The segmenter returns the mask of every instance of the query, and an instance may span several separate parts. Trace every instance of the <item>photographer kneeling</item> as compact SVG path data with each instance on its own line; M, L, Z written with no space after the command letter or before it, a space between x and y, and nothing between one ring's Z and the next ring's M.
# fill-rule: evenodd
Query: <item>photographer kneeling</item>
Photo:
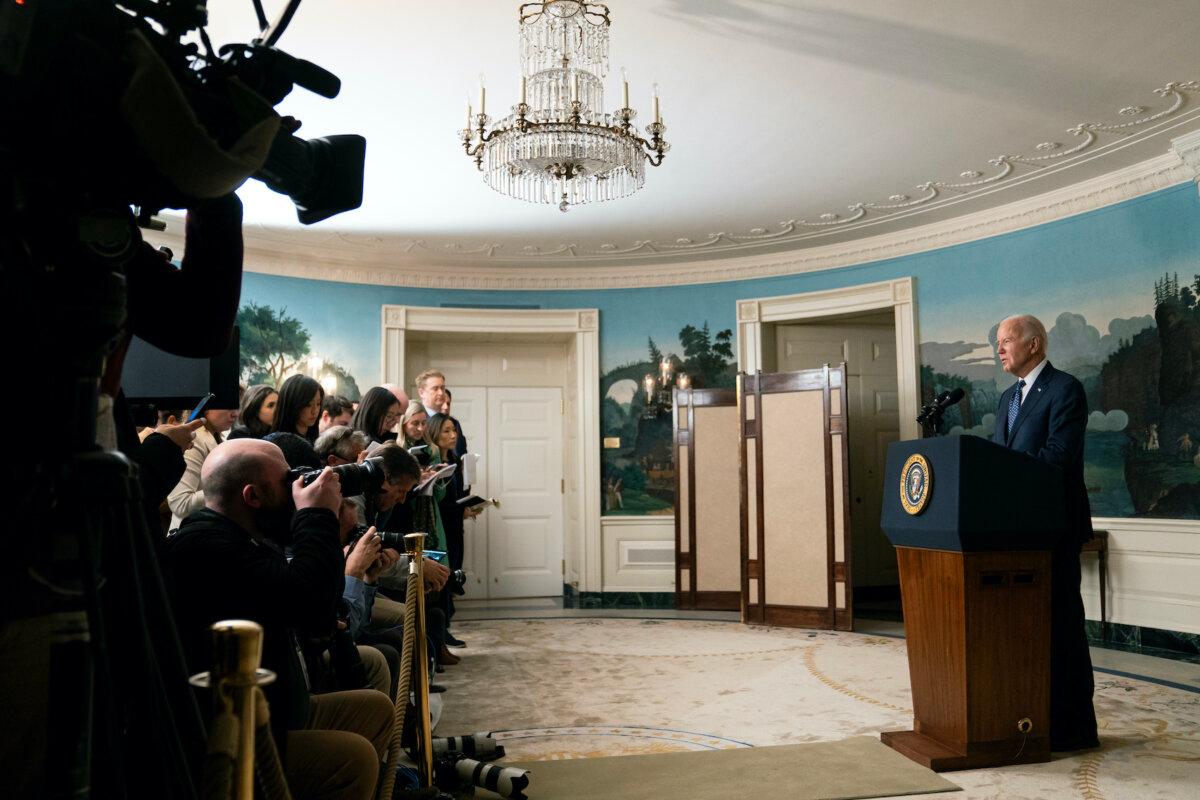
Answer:
M306 487L300 479L288 486L288 466L278 446L257 439L238 439L218 446L204 463L205 508L187 517L176 534L166 540L161 555L168 589L190 672L208 670L211 660L211 624L222 619L241 618L256 621L264 628L262 665L279 676L265 691L270 702L272 726L293 796L372 798L390 736L394 709L385 694L370 689L310 696L298 644L297 631L329 630L335 623L335 610L343 589L343 560L337 515L342 500L338 476L328 469ZM290 562L284 555L285 545L292 551Z

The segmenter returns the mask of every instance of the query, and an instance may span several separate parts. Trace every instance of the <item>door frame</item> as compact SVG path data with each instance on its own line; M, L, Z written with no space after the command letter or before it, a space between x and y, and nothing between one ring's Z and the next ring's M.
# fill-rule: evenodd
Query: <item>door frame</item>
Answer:
M599 309L532 309L450 308L384 304L381 308L381 373L383 382L404 386L407 332L489 333L493 335L538 333L574 345L574 375L569 377L568 384L574 382L576 401L574 418L567 423L575 426L578 444L574 464L564 464L567 481L567 494L578 491L580 530L564 530L565 582L574 585L579 591L600 592L602 587L600 476ZM569 518L564 507L564 523Z
M897 369L898 408L901 440L920 438L920 429L915 420L920 407L920 365L913 276L835 289L756 299L737 301L738 349L738 367L741 372L753 373L763 367L763 326L772 323L807 322L859 312L890 309L894 311Z

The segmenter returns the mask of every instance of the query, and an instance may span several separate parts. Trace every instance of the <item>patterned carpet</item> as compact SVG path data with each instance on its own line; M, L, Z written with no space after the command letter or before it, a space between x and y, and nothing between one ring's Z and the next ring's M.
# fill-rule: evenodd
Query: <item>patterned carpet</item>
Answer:
M826 741L911 727L911 706L904 640L857 634L754 627L720 622L604 619L490 620L456 623L456 632L469 643L459 664L438 677L449 689L436 736L491 731L504 742L510 762ZM1097 673L1096 703L1102 748L1042 764L946 774L966 791L948 796L1001 800L1080 798L1087 800L1200 798L1200 693L1141 680Z

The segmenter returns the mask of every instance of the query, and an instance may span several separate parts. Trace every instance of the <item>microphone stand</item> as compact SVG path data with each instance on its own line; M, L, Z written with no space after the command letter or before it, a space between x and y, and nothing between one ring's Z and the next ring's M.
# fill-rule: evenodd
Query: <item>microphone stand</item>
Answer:
M927 414L923 414L918 420L922 426L922 438L931 438L943 435L943 419L945 408L935 408Z

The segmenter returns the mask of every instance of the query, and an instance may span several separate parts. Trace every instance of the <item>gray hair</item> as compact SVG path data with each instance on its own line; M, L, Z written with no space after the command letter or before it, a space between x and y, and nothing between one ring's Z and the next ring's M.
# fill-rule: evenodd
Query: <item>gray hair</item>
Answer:
M358 454L370 444L370 439L366 434L346 426L331 426L316 440L314 448L322 463L326 463L330 455L335 455L347 461L354 461Z
M1037 318L1031 315L1026 314L1008 317L1000 323L1001 327L1008 324L1020 332L1021 340L1027 341L1033 338L1038 338L1041 344L1040 351L1044 355L1048 348L1048 333L1043 323Z

